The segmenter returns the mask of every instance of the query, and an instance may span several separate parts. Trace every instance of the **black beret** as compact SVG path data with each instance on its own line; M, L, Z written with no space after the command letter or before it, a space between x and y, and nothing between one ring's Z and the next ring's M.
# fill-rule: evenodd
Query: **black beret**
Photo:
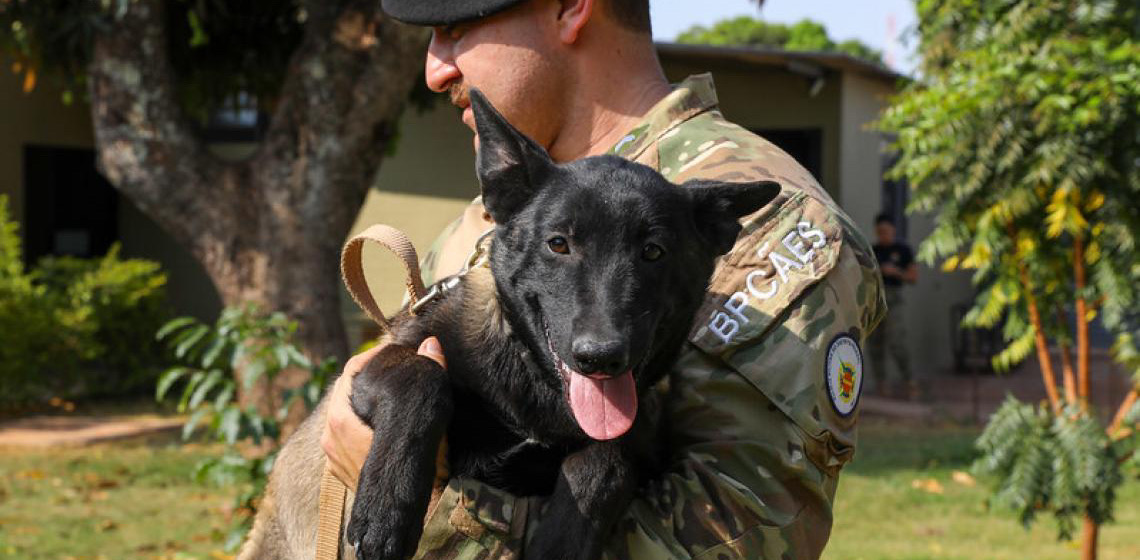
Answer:
M405 23L423 26L444 26L484 18L521 3L526 0L382 0L381 5L384 12L391 17Z

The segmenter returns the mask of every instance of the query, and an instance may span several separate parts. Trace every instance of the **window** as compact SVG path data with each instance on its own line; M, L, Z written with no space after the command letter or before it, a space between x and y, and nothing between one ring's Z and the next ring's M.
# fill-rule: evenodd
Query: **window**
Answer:
M89 257L103 255L118 236L118 192L96 171L94 150L44 146L26 146L24 151L25 218L24 222L25 259L28 266L46 255L67 255L81 257Z

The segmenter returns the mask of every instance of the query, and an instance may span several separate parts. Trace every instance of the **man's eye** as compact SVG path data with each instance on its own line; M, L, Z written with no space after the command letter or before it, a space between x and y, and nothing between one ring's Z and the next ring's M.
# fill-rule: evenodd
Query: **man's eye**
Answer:
M659 260L664 254L664 249L658 245L653 243L648 243L643 247L642 254L642 258L647 261L652 262Z
M556 236L548 240L547 244L552 252L560 254L569 254L570 250L567 240L564 237Z

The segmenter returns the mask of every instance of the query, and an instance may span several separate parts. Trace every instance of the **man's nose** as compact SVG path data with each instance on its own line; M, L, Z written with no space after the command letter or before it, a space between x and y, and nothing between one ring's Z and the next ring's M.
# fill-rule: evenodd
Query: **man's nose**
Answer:
M462 75L455 63L453 49L454 42L450 37L444 36L437 32L433 32L425 60L425 78L426 84L432 91L443 92L447 90L451 82L461 79Z
M588 334L577 336L572 343L572 355L579 373L588 374L600 373L615 376L625 372L627 368L628 358L628 351L622 340L616 337L601 337Z

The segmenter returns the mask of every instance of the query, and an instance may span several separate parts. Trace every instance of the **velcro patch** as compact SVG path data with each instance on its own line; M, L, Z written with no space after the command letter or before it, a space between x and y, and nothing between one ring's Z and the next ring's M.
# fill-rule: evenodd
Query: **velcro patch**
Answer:
M824 277L836 265L842 245L842 229L833 211L827 206L802 192L793 191L789 198L771 205L748 219L733 251L722 259L710 283L707 297L696 317L697 322L690 336L692 342L707 353L719 355L762 337L774 321L808 288Z
M832 406L840 416L846 417L853 413L857 406L863 385L864 374L862 354L858 344L850 335L840 334L834 338L828 346L824 372Z

